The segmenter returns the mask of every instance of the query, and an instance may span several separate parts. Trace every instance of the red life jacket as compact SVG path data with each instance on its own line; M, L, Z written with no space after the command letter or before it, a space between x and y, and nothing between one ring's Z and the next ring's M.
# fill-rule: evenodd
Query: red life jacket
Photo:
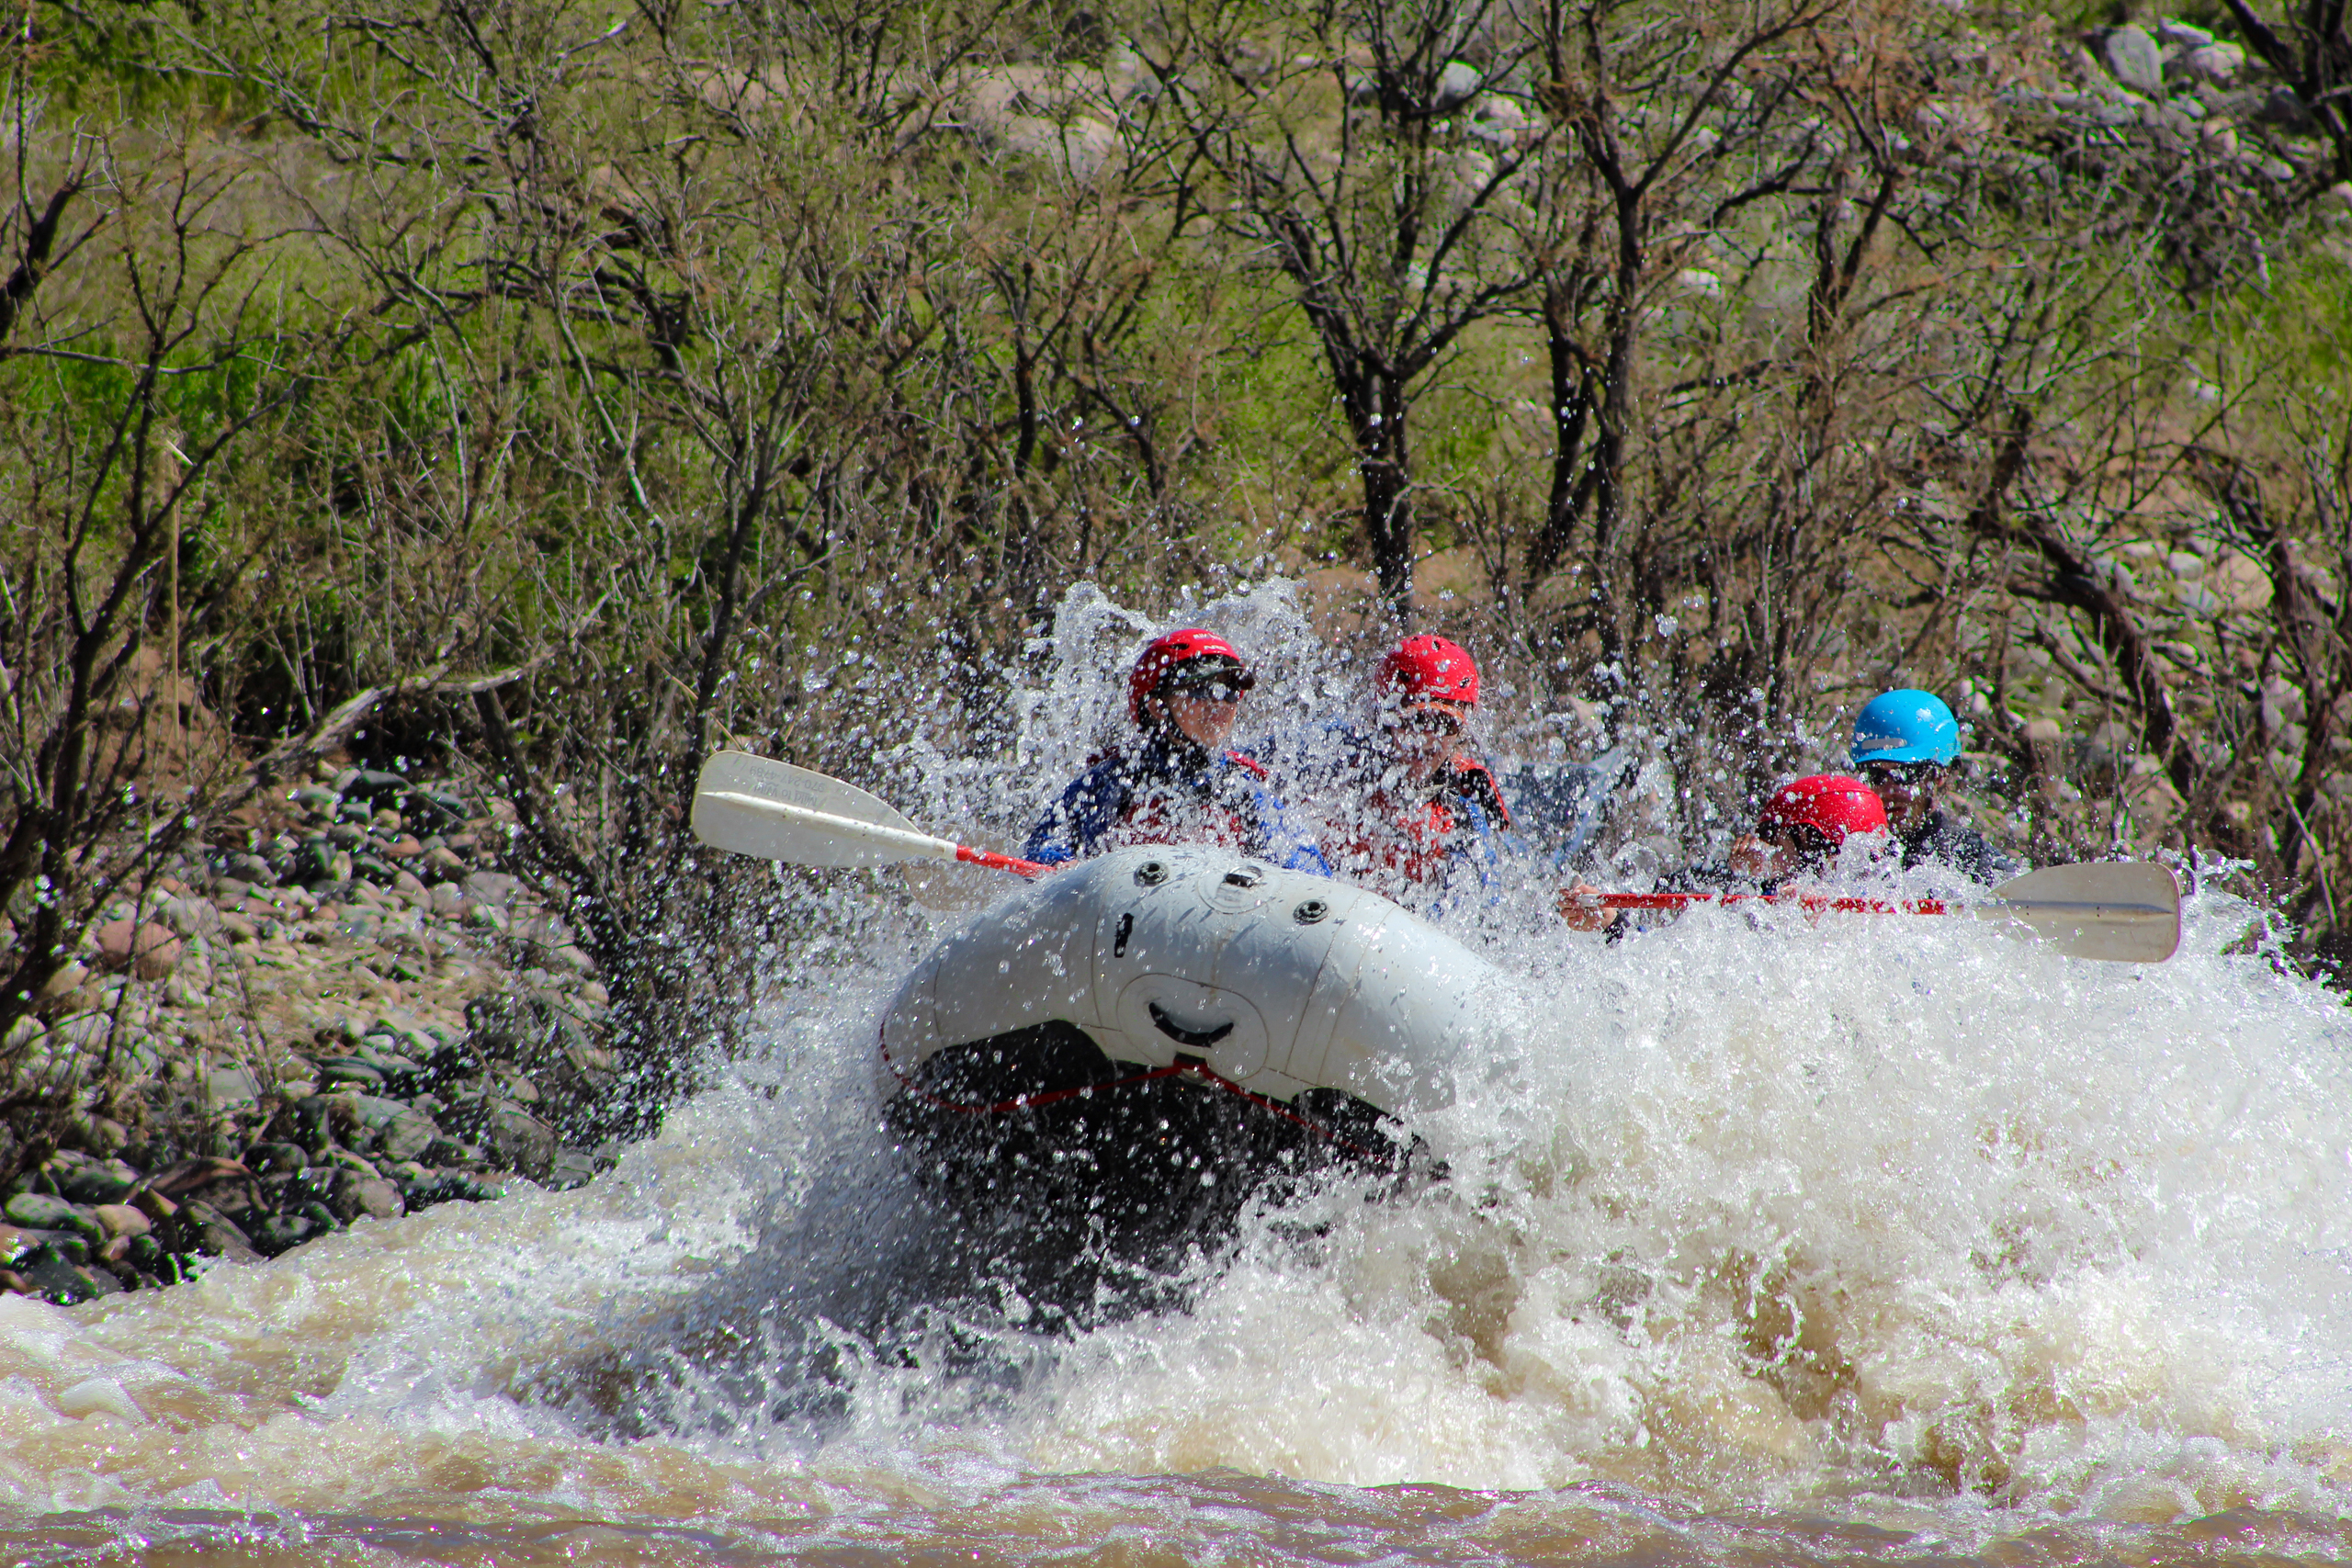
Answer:
M1462 803L1473 800L1499 828L1510 826L1509 811L1489 770L1468 755L1457 753L1423 792L1374 787L1339 844L1334 871L1377 891L1391 893L1437 881L1476 829Z
M1176 780L1137 780L1133 793L1102 839L1104 850L1150 844L1209 845L1254 852L1262 834L1252 813L1215 793L1204 793ZM1264 778L1264 767L1244 754L1226 750L1224 760L1258 778Z

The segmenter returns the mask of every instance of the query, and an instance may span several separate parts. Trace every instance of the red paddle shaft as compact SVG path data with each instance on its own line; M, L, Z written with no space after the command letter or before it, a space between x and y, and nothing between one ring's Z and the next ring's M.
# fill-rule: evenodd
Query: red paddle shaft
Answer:
M1962 907L1940 899L1926 898L1894 901L1861 897L1793 894L1626 893L1578 894L1563 889L1558 897L1563 914L1576 909L1678 909L1695 904L1738 905L1742 904L1787 905L1811 911L1939 914L1959 913Z
M1007 872L1028 878L1035 878L1054 869L1050 865L1032 862L993 852L978 850L958 843L955 848L957 862Z

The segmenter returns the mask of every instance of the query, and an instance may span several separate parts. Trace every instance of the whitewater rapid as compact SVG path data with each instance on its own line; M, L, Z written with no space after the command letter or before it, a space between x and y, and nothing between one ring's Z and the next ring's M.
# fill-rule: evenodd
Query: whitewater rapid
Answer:
M836 911L879 908L865 937L782 976L742 1054L593 1185L361 1224L268 1262L70 1309L0 1297L0 1543L26 1562L165 1550L185 1558L757 1561L823 1551L959 1561L1842 1561L2006 1553L2340 1555L2352 1551L2352 1024L2340 998L2266 956L2256 908L2210 890L2186 900L2182 951L2161 966L2071 961L1971 919L1694 914L1616 945L1549 921L1544 870L1458 929L1516 980L1448 1108L1418 1123L1448 1178L1399 1197L1341 1185L1248 1222L1152 1309L1069 1337L1046 1334L906 1176L882 1132L873 1041L880 1008L950 915L911 905L892 874L831 874ZM919 820L984 842L1012 843L1039 788L1071 773L1119 713L1115 657L1146 624L1085 590L1063 605L1012 755L985 766L905 746L893 797ZM1197 608L1261 658L1262 721L1307 722L1347 696L1286 598L1261 592ZM933 905L989 897L979 880L922 895Z
M862 1042L896 960L779 1010L761 1051L591 1187L362 1224L266 1264L72 1310L0 1300L0 1495L17 1520L87 1508L532 1519L758 1518L821 1539L1038 1477L1227 1472L1358 1488L1406 1482L1510 1492L1605 1483L1708 1514L1802 1503L1935 1519L1957 1540L2021 1519L2176 1520L2244 1506L2339 1517L2352 1450L2352 1118L2340 1001L2234 945L2254 911L2208 896L2188 901L2183 953L2162 967L2069 962L1970 923L1696 919L1621 946L1568 938L1535 968L1500 1062L1464 1075L1458 1104L1424 1125L1452 1179L1401 1201L1343 1190L1252 1223L1231 1260L1202 1266L1189 1305L1058 1340L1024 1336L1017 1301L961 1299L924 1273L926 1215L881 1145ZM1032 1506L1082 1519L1091 1492L1075 1485Z

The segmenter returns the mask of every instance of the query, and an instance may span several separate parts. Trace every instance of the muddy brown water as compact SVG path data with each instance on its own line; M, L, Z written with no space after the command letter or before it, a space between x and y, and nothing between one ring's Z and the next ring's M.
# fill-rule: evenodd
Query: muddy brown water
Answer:
M1405 1201L1340 1190L1247 1224L1232 1254L1199 1261L1178 1306L1047 1333L1035 1306L970 1275L883 1145L864 1041L901 954L779 1012L762 1048L591 1187L366 1224L262 1265L74 1309L0 1298L0 1562L202 1563L2260 1563L2352 1562L2352 1089L2341 1002L2224 948L2243 928L2243 908L2195 906L2185 953L2162 968L2066 963L1981 931L1763 930L1695 920L1625 947L1500 954L1530 980L1429 1133L1453 1178Z

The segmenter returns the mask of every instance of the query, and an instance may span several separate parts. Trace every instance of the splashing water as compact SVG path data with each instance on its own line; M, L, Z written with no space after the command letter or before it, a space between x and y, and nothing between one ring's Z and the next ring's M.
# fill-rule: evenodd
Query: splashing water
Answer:
M69 1311L0 1298L0 1536L13 1560L760 1562L772 1560L1663 1562L2339 1558L2352 1553L2352 1095L2338 999L2231 948L2254 911L2212 894L2188 901L2182 953L2160 967L2069 962L1969 921L1691 918L1615 947L1529 921L1467 928L1520 985L1491 1060L1464 1064L1454 1106L1421 1125L1451 1178L1403 1199L1340 1185L1249 1221L1227 1256L1196 1261L1184 1303L1070 1337L1040 1334L895 1164L877 1125L871 1026L914 949L884 941L766 1019L761 1048L592 1187L368 1224L255 1267ZM1114 686L1081 682L1147 629L1102 600L1064 617L1067 655L1016 762L933 773L935 823L1003 833L1080 755ZM1256 655L1281 649L1307 716L1340 693L1280 594L1203 607Z

